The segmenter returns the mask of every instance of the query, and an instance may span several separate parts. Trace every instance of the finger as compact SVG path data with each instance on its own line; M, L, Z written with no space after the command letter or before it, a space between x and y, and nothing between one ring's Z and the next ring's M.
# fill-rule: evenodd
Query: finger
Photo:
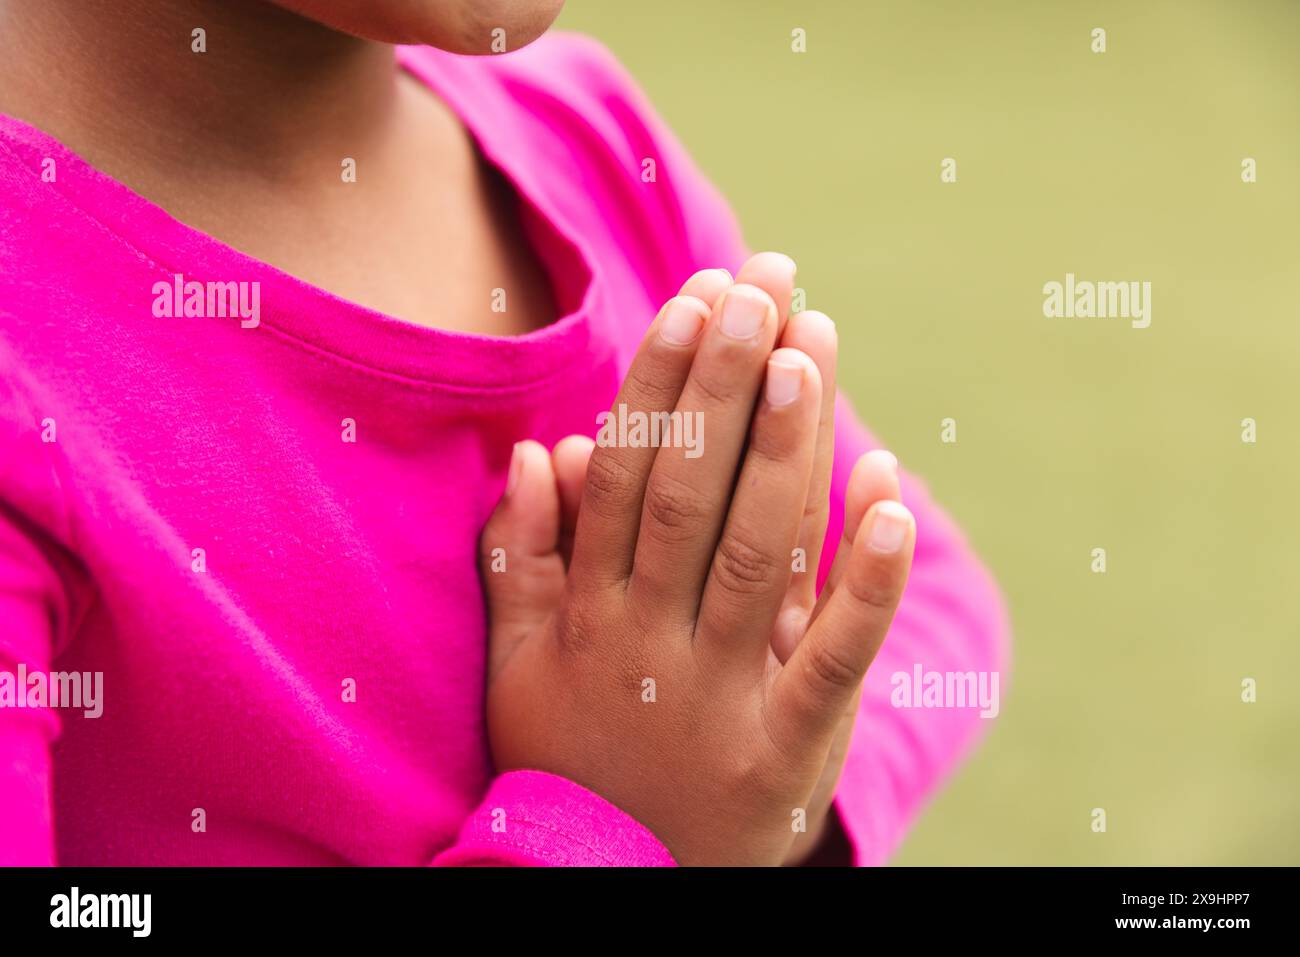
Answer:
M778 337L787 324L792 298L797 267L793 259L783 254L775 252L760 252L751 256L741 267L735 279L736 283L752 285L764 290L774 301L777 311Z
M654 447L621 447L599 438L589 463L576 532L571 565L578 588L625 582L631 571L646 480L655 457ZM608 415L644 414L674 408L688 375L708 316L708 308L695 297L676 297L665 304L645 336L610 412L602 414L602 423Z
M876 502L882 500L901 501L900 483L897 458L888 450L876 449L862 455L855 464L846 487L843 529L840 543L824 586L809 621L815 620L837 587L852 551L852 543L869 508Z
M564 582L564 570L559 551L560 504L551 458L544 447L534 441L523 441L514 446L505 493L486 524L480 539L480 566L493 634L489 667L494 670L557 601Z
M553 460L561 495L560 550L567 567L571 561L578 512L589 460L595 444L589 437L574 435L561 440L553 449ZM680 288L678 296L695 297L711 310L718 299L732 283L732 275L724 267L697 271Z
M755 414L749 444L702 596L696 638L716 645L720 654L766 662L773 624L791 579L791 552L797 539L807 497L816 444L816 425L820 410L821 385L817 366L810 357L795 349L776 349L768 362L763 397Z
M587 435L570 435L560 441L552 451L552 461L556 476L560 507L559 534L559 550L567 566L572 556L572 547L583 489L585 484L587 467L596 442Z
M880 500L900 500L897 462L892 454L884 450L875 450L860 457L850 477L845 498L845 535L836 553L830 574L815 608L821 609L832 593L852 552L852 540L869 506ZM810 815L825 813L834 796L833 782L837 781L850 745L861 692L860 685L857 693L844 705L838 727L833 737L818 789L810 800L808 807ZM781 612L773 638L773 649L779 662L785 664L804 635L810 618L801 606L793 611L787 607Z
M793 576L773 639L774 645L793 648L793 643L807 625L817 597L816 583L829 514L829 497L834 455L834 430L837 351L837 333L833 322L823 312L807 311L791 316L780 342L781 347L798 349L811 357L817 365L822 385L813 470L797 543L798 569Z
M777 674L773 688L773 727L784 746L801 750L813 743L820 745L832 740L888 630L904 589L914 547L915 525L911 513L899 502L884 499L871 506L855 539L840 584L785 666Z
M686 281L678 292L678 296L692 296L702 301L711 309L722 295L733 283L732 275L723 267L696 272Z
M735 285L717 302L674 413L674 441L663 441L645 486L629 598L654 608L667 608L686 620L695 621L704 581L723 522L766 365L776 336L776 309L769 295L753 286ZM593 468L603 450L597 448L588 477L588 489L599 470Z

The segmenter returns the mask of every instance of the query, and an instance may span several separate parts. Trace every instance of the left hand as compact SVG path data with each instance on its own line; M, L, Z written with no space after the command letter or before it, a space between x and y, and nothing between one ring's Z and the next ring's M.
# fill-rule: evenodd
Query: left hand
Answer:
M874 502L899 499L896 459L886 451L865 454L855 466L846 495L844 535L819 600L816 584L829 513L829 498L834 447L835 384L837 339L834 323L822 313L809 311L789 315L794 280L793 263L784 256L763 252L748 260L734 280L759 287L770 295L779 309L781 325L777 346L794 348L808 355L817 364L823 386L817 439L807 501L797 540L801 563L791 558L793 572L771 640L772 655L782 664L786 663L835 588L839 585L855 533ZM806 807L806 832L797 835L784 864L802 864L816 849L826 829L832 801L848 749L861 689L843 714L830 754ZM567 562L593 441L572 435L557 445L552 456L559 501L561 557ZM534 607L510 607L508 617L521 622L544 620L562 596L565 570L556 563L534 587L514 590L512 602ZM732 281L724 271L711 270L695 274L679 293L702 299L710 308Z

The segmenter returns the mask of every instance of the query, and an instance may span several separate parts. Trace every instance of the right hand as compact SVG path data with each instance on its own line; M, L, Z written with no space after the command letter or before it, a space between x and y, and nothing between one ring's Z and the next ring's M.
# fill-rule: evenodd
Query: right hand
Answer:
M497 770L536 769L564 776L596 792L650 828L681 864L778 864L790 854L796 817L813 799L865 674L888 629L910 568L915 532L912 517L894 496L874 502L835 568L837 584L799 640L779 656L778 616L791 599L793 549L810 540L806 515L821 522L810 538L820 544L825 518L825 486L815 468L824 403L818 364L804 351L775 347L785 306L757 286L699 274L658 314L614 403L632 411L702 413L703 455L687 459L682 448L596 448L583 477L564 463L586 458L580 440L561 443L554 459L536 442L517 445L509 489L483 532L482 551L491 622L486 717ZM505 548L507 572L491 571L494 549ZM747 312L749 334L733 334Z

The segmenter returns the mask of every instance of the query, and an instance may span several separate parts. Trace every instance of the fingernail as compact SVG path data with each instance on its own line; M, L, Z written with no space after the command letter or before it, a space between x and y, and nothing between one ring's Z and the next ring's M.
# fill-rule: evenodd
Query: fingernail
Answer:
M899 463L895 455L890 451L883 449L876 449L866 454L886 463L892 471L897 472Z
M873 512L872 524L869 531L868 546L879 553L890 554L898 551L902 546L906 538L910 521L910 513L899 503L891 501L884 501L877 504Z
M768 360L765 393L768 403L773 406L783 406L794 402L799 396L802 387L804 372L802 366L787 364Z
M734 288L726 293L722 311L721 324L722 331L730 337L738 339L748 339L757 334L761 328L767 312L767 302L759 296Z
M512 454L508 474L507 484L505 494L507 496L511 495L517 486L520 475L522 471L523 462L523 458L520 447L521 443L515 443L512 449Z
M695 340L703 327L703 319L698 310L687 303L675 300L668 303L660 328L660 334L668 342L677 345L687 345Z

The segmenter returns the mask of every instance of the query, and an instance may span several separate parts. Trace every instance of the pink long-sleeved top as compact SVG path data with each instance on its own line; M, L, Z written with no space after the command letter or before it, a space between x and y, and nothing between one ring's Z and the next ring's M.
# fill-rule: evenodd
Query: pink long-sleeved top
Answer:
M653 833L579 783L528 770L494 775L484 725L485 615L476 565L476 538L501 492L513 442L528 436L549 444L572 432L594 433L654 312L694 270L742 263L746 252L733 216L612 57L590 40L556 33L515 54L473 60L407 47L400 62L447 101L517 193L524 225L548 271L562 317L549 327L512 339L420 328L339 299L186 226L34 128L0 116L0 678L61 673L102 674L98 717L29 696L0 705L0 863L109 865L356 864L672 864ZM889 675L899 671L999 671L1007 643L999 593L952 523L906 475L903 497L918 519L914 572L894 626L870 674L835 807L858 864L884 861L922 804L988 725L973 708L893 708ZM176 277L203 282L260 284L257 317L165 315ZM826 569L840 530L847 472L874 439L840 406ZM656 160L655 182L643 182L643 160Z

